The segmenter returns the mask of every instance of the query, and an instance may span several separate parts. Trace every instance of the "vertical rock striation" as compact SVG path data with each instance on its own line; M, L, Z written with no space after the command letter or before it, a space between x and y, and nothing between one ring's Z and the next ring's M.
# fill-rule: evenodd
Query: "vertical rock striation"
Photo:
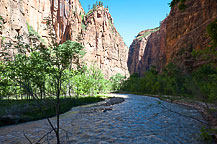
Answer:
M144 68L140 66L143 66L139 63L143 61L144 54L147 55L147 53L150 53L150 46L147 45L150 38L152 34L153 33L159 30L159 28L154 28L156 29L145 30L139 33L135 39L134 40L130 47L129 52L128 59L127 63L129 71L131 74L135 73L139 73L137 74L142 75L143 71L141 70ZM149 58L145 56L148 59L149 59ZM147 62L149 61L147 59Z
M33 0L2 0L0 3L1 4L0 9L0 13L4 20L3 36L11 38L18 34L22 35L27 36L28 33L27 24L33 28L39 35L46 39L48 35L48 32L46 24L48 17L52 20L52 23L54 27L54 30L57 36L57 39L60 43L70 39L74 40L81 31L81 14L84 14L84 10L80 4L79 0L68 1L62 0Z
M1 38L4 37L14 40L13 38L17 35L23 35L24 39L28 42L27 35L28 37L28 25L32 27L45 41L49 42L49 32L47 29L46 23L48 18L48 16L53 25L57 40L60 44L68 40L78 41L84 45L86 53L84 60L88 65L95 65L102 70L106 77L109 77L115 74L120 73L124 75L128 75L127 61L128 57L128 49L124 42L122 38L119 34L114 26L112 18L108 10L102 6L98 6L93 10L92 10L86 15L79 1L80 0L12 0L0 0L0 15L3 19L3 28L0 32Z
M114 26L112 17L111 16L107 8L97 6L97 8L93 11L88 13L84 21L84 26L82 31L82 35L83 39L82 41L87 53L85 57L87 60L88 65L92 64L96 64L107 76L111 76L117 73L119 73L123 75L128 75L127 63L128 55L128 48L125 44L122 38Z

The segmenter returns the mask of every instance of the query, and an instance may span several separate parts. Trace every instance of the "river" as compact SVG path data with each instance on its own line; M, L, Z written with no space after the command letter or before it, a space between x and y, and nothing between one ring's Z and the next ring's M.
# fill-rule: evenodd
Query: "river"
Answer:
M125 144L199 144L202 143L199 136L200 134L200 130L204 125L197 120L204 121L201 115L197 110L187 107L159 100L158 98L128 94L110 94L110 96L122 97L126 100L118 105L107 106L100 105L104 102L78 107L72 108L69 112L62 114L60 123L61 127L61 143L92 144L106 144L110 143ZM52 144L55 143L55 133L45 134L52 129L46 120L37 120L39 121L28 122L10 126L0 127L0 144L22 144L29 143L26 137L33 143L35 143L41 138L46 135L39 143L48 143ZM55 124L55 119L53 118L50 120Z

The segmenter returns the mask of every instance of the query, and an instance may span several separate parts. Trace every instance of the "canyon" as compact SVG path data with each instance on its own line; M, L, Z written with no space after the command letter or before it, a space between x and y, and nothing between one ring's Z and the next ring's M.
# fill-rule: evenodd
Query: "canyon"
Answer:
M39 1L37 0L25 0L21 1L15 0L0 0L0 12L2 19L2 28L0 29L1 39L3 39L15 41L14 37L18 35L22 36L24 41L28 43L29 28L33 29L45 42L49 44L51 40L50 41L49 31L47 28L47 20L51 21L54 29L53 32L55 33L57 42L62 43L68 40L76 41L82 44L86 53L86 54L82 62L87 64L89 66L94 66L102 70L103 74L108 78L118 73L125 75L129 75L127 66L128 52L128 48L125 44L122 38L114 26L113 19L110 14L108 9L103 6L97 6L86 14L79 1L80 0L50 0Z
M156 31L148 30L140 32L130 47L129 54L128 65L130 74L137 73L141 76L152 67L154 66L157 70L161 72L168 63L173 63L181 68L184 72L190 72L199 66L205 63L204 61L200 60L195 60L191 54L193 50L199 50L207 48L210 44L211 40L208 35L206 29L207 25L214 21L217 17L217 0L189 0L184 3L186 7L183 11L179 8L179 4L174 5L171 9L170 13L161 23L160 29Z
M25 63L25 59L19 59L23 65L17 63L8 68L0 63L1 69L0 74L4 76L0 77L1 83L0 100L20 98L25 100L25 94L28 101L38 96L42 100L47 98L52 100L52 96L56 96L56 100L52 108L57 117L57 122L51 117L52 122L49 126L45 120L27 123L16 126L1 128L0 133L0 143L13 143L21 140L29 140L24 133L25 131L32 140L37 139L52 127L51 131L47 134L47 140L49 144L49 133L55 132L58 142L59 136L64 137L58 132L66 129L65 133L70 133L68 141L85 143L86 142L115 142L126 143L130 141L138 143L172 142L199 143L199 133L207 123L200 113L196 109L175 104L177 99L181 99L182 94L187 102L188 98L197 98L204 102L216 101L216 71L211 73L205 71L196 77L188 78L187 74L202 65L208 63L202 59L195 59L192 52L205 49L211 46L211 39L207 32L207 26L217 18L217 0L173 0L174 4L171 8L170 14L161 22L160 27L141 31L136 37L129 49L126 45L114 25L114 21L108 9L104 7L101 3L96 4L86 14L79 0L0 0L0 61L4 58L1 54L4 49L4 42L13 41L12 48L17 41L16 36L21 36L23 41L31 46L30 35L32 32L42 44L48 48L54 38L59 45L69 40L78 42L83 46L86 53L84 57L80 62L89 67L92 66L101 70L106 79L119 73L128 77L131 74L138 73L139 77L134 75L128 79L115 77L111 83L103 78L98 73L92 74L88 71L72 71L68 74L67 70L71 70L71 59L66 55L74 53L70 51L64 52L63 60L58 58L62 51L54 54L47 51L52 56L58 57L47 62L43 56L42 66L39 59L34 59ZM67 101L67 96L71 97L71 92L75 97L90 95L112 91L119 91L130 92L145 95L141 96L130 94L112 94L108 96L119 97L124 102L117 105L110 104L108 105L104 102L85 106L77 107L64 114L59 117L60 111L60 96L64 96ZM175 71L173 75L160 75L152 71L142 78L145 72L149 70L153 67L161 73L169 63L174 63L173 67L178 66L186 75L180 75ZM13 112L12 119L9 110L5 106L5 115L3 112L3 120L16 119L17 112ZM216 115L213 111L214 115L214 120L207 118L212 125L216 130ZM158 99L157 95L165 96L168 102ZM11 56L17 53L16 49L12 49ZM23 107L29 110L32 115L32 108L27 106ZM145 97L146 94L152 94L157 97ZM12 109L20 110L20 106L16 106ZM48 71L43 69L45 69L55 63ZM52 123L58 126L54 129ZM19 137L23 131L24 137ZM55 136L51 135L53 143ZM45 129L38 130L41 126ZM59 129L59 123L61 127L65 129ZM174 99L171 95L177 96ZM51 27L47 27L49 22ZM68 62L62 64L61 61ZM40 112L44 112L40 107ZM24 56L29 54L27 51ZM59 72L54 70L58 68ZM202 105L210 107L203 103ZM136 127L135 131L132 127ZM214 111L216 107L212 109Z
M23 35L24 41L28 42L29 26L36 32L48 43L50 42L48 29L46 24L48 19L51 20L58 43L62 43L68 40L77 41L83 45L86 52L83 62L89 66L93 65L102 70L103 74L108 78L118 73L128 76L129 74L137 73L141 76L153 66L159 71L162 72L165 66L171 62L178 66L185 72L190 72L205 62L201 60L195 60L192 56L192 51L197 50L204 49L210 46L211 41L206 31L207 25L215 20L217 16L217 0L189 0L184 3L186 7L185 10L181 10L178 3L172 7L170 13L161 23L160 28L151 29L142 31L138 34L129 48L125 45L122 37L120 35L114 25L113 19L109 11L109 9L99 5L92 9L86 14L79 1L80 0L43 0L45 1L29 0L18 1L16 0L0 0L1 7L0 11L2 19L2 28L0 28L0 32L1 38L12 39L17 35Z

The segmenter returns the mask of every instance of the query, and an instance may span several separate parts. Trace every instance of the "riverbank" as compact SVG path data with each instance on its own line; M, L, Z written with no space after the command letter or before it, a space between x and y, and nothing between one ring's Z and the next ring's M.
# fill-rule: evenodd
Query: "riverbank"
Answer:
M18 124L20 123L48 118L55 116L56 112L55 104L52 102L54 102L53 98L52 100L47 99L47 100L36 101L34 100L9 100L11 101L5 100L1 100L0 103L0 126L5 126L14 124ZM115 97L99 96L93 96L91 97L70 98L65 98L61 99L60 103L61 107L60 108L60 112L61 114L66 112L70 110L71 108L84 105L100 102L104 102L99 105L102 106L110 106L124 102L124 98ZM107 109L103 109L102 111L107 111Z
M197 110L201 113L203 117L208 123L208 129L202 132L205 133L204 136L205 139L209 139L211 137L213 138L216 143L217 143L217 107L213 104L203 102L199 101L184 97L178 96L159 95L145 94L133 92L125 92L121 91L116 93L127 94L133 94L137 95L153 97L158 98L161 100L166 101L168 102L177 104L182 105L193 108Z
M1 100L0 103L0 126L4 126L8 125L21 123L30 121L43 119L52 117L56 115L56 111L55 100L53 99L47 99L43 100ZM70 98L61 98L60 101L60 112L61 114L68 111L73 107L89 104L99 102L105 100L105 97L99 96L95 96L97 97L90 97Z

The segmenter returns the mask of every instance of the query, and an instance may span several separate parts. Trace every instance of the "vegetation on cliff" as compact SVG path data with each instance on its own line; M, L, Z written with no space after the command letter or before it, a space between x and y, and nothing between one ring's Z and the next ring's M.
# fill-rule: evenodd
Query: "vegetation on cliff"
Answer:
M35 38L44 44L46 44L45 40L34 30L32 26L30 26L27 22L27 28L29 33L29 37L31 37Z
M89 8L88 7L89 10L86 15L87 15L87 16L91 14L98 9L96 8L99 7L103 7L104 6L105 7L102 1L98 1L100 2L96 1L96 4L93 4L92 9L90 5L88 6ZM108 6L107 7L108 9Z
M3 22L3 19L1 15L0 17L0 34L1 34Z
M145 38L151 34L161 29L159 28L161 27L157 27L157 28L152 29L146 32L142 35L136 37L136 39L143 40L141 39Z
M169 5L171 8L175 6L177 4L178 4L178 8L181 10L185 10L187 7L185 4L186 0L172 0L169 4Z
M212 45L213 47L217 47L217 19L211 23L207 26L207 32L209 35L212 41Z
M205 62L205 64L209 64L213 66L215 69L217 66L216 64L217 60L217 20L216 20L212 22L207 26L207 33L211 39L211 42L209 46L203 49L199 50L194 50L192 53L192 54L196 60L201 60Z

